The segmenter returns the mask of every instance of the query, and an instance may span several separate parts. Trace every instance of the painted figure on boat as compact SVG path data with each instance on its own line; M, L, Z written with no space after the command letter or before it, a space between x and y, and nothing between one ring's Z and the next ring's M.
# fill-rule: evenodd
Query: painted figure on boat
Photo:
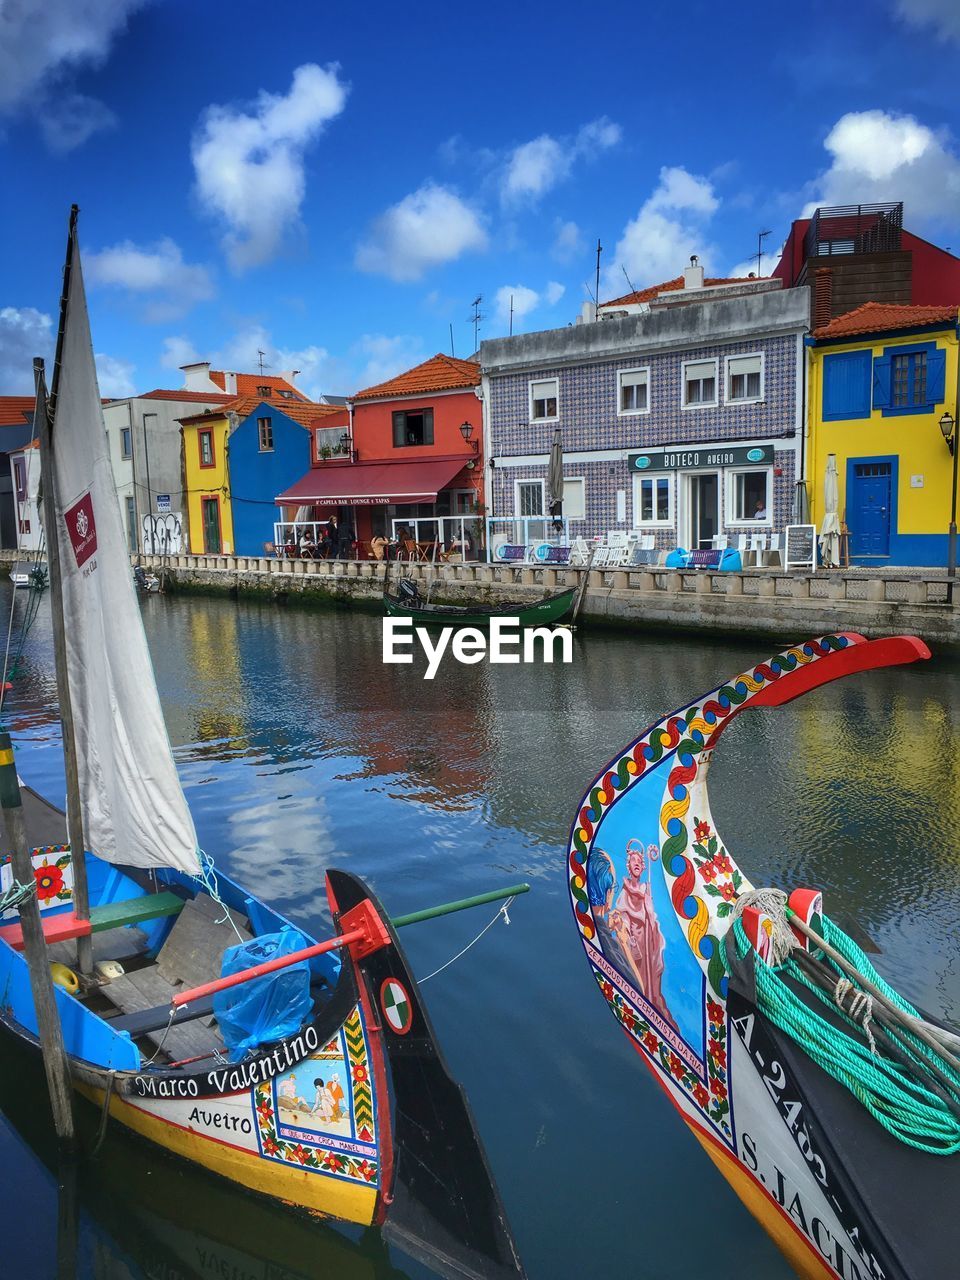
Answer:
M659 848L653 844L648 845L645 854L640 841L632 840L627 844L626 857L627 872L614 909L610 914L610 924L642 994L663 1016L672 1021L661 990L661 983L664 967L664 941L653 903L649 879L642 879L647 866L659 858Z

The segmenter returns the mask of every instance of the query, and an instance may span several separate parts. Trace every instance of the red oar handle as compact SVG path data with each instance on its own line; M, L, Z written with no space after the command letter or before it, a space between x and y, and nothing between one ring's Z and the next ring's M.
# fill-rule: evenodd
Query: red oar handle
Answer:
M367 936L367 930L360 928L282 957L267 961L237 973L185 991L177 992L172 999L172 1007L179 1008L193 1000L201 998L243 983L265 974L279 970L327 952L358 942Z

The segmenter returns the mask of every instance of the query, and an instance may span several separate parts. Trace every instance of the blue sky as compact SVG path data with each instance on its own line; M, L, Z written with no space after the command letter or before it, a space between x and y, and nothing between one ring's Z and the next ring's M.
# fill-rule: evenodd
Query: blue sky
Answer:
M791 221L809 204L904 199L908 227L960 252L960 101L956 93L960 8L955 0L870 0L802 6L614 3L538 6L492 2L469 10L431 3L346 5L165 0L0 0L0 164L6 177L0 274L0 394L29 390L31 357L51 351L68 206L77 202L95 345L104 395L182 384L176 365L195 357L232 369L254 369L259 346L274 371L297 367L306 390L350 393L450 346L450 323L458 356L472 352L471 300L482 294L481 338L503 335L512 293L517 331L568 324L593 288L596 240L603 242L601 295L605 298L677 275L692 251L718 276L746 271L761 228L774 260Z

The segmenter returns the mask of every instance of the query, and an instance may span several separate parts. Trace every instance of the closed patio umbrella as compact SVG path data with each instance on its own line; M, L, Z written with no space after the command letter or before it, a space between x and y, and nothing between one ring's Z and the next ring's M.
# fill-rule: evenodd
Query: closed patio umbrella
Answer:
M550 514L553 518L555 529L562 530L562 511L564 482L563 473L562 435L559 426L555 432L550 454L547 481L547 495L548 507Z
M824 481L824 513L819 538L822 564L826 567L839 567L840 527L838 515L839 497L839 488L836 455L831 453L828 457Z

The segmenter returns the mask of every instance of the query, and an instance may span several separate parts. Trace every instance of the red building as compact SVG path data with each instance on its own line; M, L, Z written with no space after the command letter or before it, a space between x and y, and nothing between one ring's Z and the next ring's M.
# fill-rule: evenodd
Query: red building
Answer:
M903 228L903 203L819 207L811 217L794 221L773 275L783 281L783 286L812 285L813 327L819 326L868 302L938 306L960 304L960 259Z
M352 530L361 557L376 534L394 538L403 529L419 543L466 544L467 555L479 552L483 510L483 460L481 453L480 367L477 363L440 354L385 382L360 391L350 400L351 428L346 453L336 451L323 431L316 432L311 470L275 500L283 508L282 520L325 520L335 513L341 531Z

